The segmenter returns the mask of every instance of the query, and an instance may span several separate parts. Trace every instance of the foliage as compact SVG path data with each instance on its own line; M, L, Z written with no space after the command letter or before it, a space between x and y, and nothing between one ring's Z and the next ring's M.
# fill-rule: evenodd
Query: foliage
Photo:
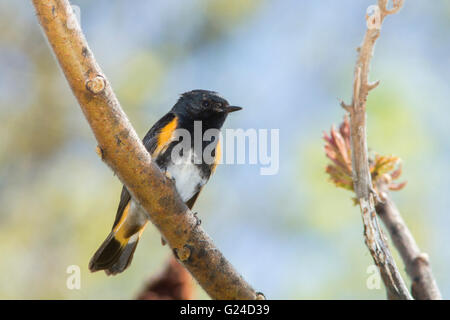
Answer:
M332 182L338 187L353 191L350 139L350 128L347 116L346 115L338 130L332 125L329 136L325 131L323 138L325 141L325 150L326 156L330 159L332 163L327 165L326 170ZM395 156L385 156L373 153L369 159L370 169L374 191L377 190L378 183L386 184L389 190L401 190L406 184L406 182L396 183L395 181L401 176L402 170L401 159Z

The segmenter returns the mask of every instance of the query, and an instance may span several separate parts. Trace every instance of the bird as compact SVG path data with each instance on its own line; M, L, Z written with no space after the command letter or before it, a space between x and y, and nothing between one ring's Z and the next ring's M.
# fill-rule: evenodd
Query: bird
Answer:
M221 156L221 145L219 137L206 141L201 141L200 148L196 147L194 139L183 149L179 152L173 152L179 142L176 138L178 129L183 129L194 138L195 123L201 120L201 137L209 129L220 130L229 114L243 108L231 105L215 91L196 89L182 94L171 110L153 125L144 137L142 142L156 164L167 177L172 180L178 193L189 209L193 207L201 191L215 170ZM93 272L104 270L107 275L117 275L129 267L140 238L149 220L149 215L132 196L124 184L112 229L108 236L94 254L89 263L89 270ZM207 146L212 143L211 154L213 161L204 161L203 152ZM185 161L174 161L174 153L182 157Z

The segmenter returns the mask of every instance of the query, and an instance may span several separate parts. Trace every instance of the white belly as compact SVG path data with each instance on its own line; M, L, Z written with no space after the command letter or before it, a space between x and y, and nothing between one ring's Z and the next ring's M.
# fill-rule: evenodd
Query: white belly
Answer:
M192 198L208 180L202 176L199 168L191 161L193 161L191 157L187 157L186 161L179 163L169 163L169 164L166 170L171 178L175 180L175 184L177 191L181 197L184 202L185 202Z

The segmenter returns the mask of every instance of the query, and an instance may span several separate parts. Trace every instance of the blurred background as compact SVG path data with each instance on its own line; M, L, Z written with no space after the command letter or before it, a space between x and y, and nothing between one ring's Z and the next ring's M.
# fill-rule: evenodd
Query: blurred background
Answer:
M339 106L338 97L350 102L356 50L365 32L365 9L376 1L215 0L163 1L74 1L81 11L81 24L91 48L137 132L141 135L175 103L180 93L197 88L216 90L231 102L246 108L228 119L226 128L280 129L280 169L277 175L260 176L258 165L221 165L195 205L205 228L228 259L254 287L271 299L385 299L385 289L369 290L366 285L372 260L364 244L359 209L351 204L352 193L331 185L324 170L327 163L323 150L322 132L341 122L344 112ZM10 1L0 2L0 240L0 299L47 299L130 299L135 297L147 279L162 269L170 254L168 248L161 246L159 233L150 225L144 234L130 268L118 277L108 277L103 273L89 274L87 262L111 229L122 185L95 152L96 142L40 30L31 1ZM450 2L446 0L425 1L408 0L399 14L386 19L375 52L370 79L381 79L381 85L368 96L368 138L370 148L380 153L397 155L403 159L403 179L408 181L407 186L393 197L422 250L430 255L433 271L444 297L450 297L450 231L450 169L450 89ZM66 284L70 264L81 267L81 290L69 290ZM208 299L207 295L197 286L197 298Z

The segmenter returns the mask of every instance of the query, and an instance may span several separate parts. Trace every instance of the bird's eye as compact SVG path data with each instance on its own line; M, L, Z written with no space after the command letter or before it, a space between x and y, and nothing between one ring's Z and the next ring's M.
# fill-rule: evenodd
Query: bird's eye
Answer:
M222 103L216 103L215 106L217 108L221 108L222 107Z
M202 103L203 107L207 108L208 106L209 108L209 102L207 101L203 101Z

